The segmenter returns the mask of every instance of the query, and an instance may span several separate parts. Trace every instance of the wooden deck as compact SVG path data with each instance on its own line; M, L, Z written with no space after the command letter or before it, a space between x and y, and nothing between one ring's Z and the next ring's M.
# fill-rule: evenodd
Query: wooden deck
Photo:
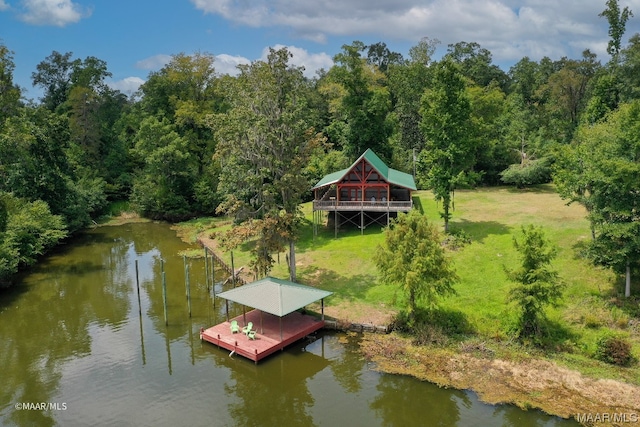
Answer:
M324 321L309 315L304 315L298 312L291 313L281 318L277 316L257 310L253 310L230 320L236 320L241 328L248 322L253 322L253 329L257 332L254 341L241 332L233 334L230 329L230 322L224 322L209 328L201 332L202 339L227 350L232 351L239 355L252 360L256 363L260 360L320 329L324 326ZM282 329L279 327L282 321Z
M367 211L388 212L406 212L412 209L414 203L410 200L406 201L345 201L313 200L313 210L332 211L358 211L362 210Z

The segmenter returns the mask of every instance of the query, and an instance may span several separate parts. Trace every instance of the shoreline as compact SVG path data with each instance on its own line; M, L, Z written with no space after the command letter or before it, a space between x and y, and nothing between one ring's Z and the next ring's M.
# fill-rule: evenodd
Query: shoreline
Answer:
M491 351L481 346L464 350L413 345L410 338L402 337L394 333L386 335L364 333L360 348L365 358L375 363L377 371L391 374L410 375L422 380L431 382L441 387L474 391L481 401L490 404L513 404L524 410L537 409L551 415L567 419L572 418L579 422L587 421L586 425L609 426L617 425L614 416L626 420L627 425L640 424L640 387L616 380L590 378L575 370L563 367L550 360L532 357L513 360L494 358Z
M496 358L490 349L470 343L462 343L460 349L413 345L410 339L393 332L388 334L359 331L362 335L360 350L364 357L374 363L378 371L391 374L408 375L433 383L441 387L475 391L480 400L488 404L511 404L525 410L537 409L551 415L567 419L571 418L586 425L608 426L616 425L613 416L624 415L627 424L640 426L640 386L605 378L593 378L573 369L563 367L551 360L516 351L513 358ZM386 307L376 307L356 301L343 302L325 308L325 314L341 325L360 324L389 325L395 313ZM216 250L215 239L205 238L199 233L196 241L212 250Z

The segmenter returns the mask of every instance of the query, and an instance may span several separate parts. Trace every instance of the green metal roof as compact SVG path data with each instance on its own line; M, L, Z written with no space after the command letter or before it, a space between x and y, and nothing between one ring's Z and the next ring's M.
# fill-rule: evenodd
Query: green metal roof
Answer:
M332 292L326 291L285 280L269 277L217 294L219 297L281 317L314 302L324 298L332 294Z
M412 190L417 190L413 176L409 174L390 168L370 149L367 149L350 167L327 175L320 180L312 189L316 189L339 182L354 166L364 158L388 183L406 188Z

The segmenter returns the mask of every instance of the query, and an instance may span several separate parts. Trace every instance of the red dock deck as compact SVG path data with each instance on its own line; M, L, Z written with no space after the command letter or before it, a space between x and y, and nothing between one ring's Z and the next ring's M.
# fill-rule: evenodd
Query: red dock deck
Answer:
M282 318L259 310L254 310L233 319L242 327L249 322L253 322L253 328L256 332L255 340L249 339L243 332L231 333L230 322L224 322L202 331L202 339L213 344L234 352L257 363L258 361L312 333L324 327L324 321L312 316L302 314L296 311L288 314Z

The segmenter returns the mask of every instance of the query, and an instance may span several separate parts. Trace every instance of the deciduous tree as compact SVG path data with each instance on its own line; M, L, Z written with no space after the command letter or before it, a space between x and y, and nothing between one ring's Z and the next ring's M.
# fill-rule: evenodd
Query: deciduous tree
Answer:
M380 274L381 281L388 284L397 285L406 298L410 313L414 313L421 302L425 302L432 308L437 305L437 299L455 293L454 285L458 278L442 244L442 237L434 225L430 224L427 218L416 210L412 210L409 214L402 214L384 231L385 239L384 244L378 247L374 255L374 261Z
M16 113L21 95L21 90L13 81L13 74L15 67L13 60L13 52L8 49L7 47L0 43L0 129L5 119Z
M241 74L226 87L227 101L230 107L229 112L212 116L211 125L217 132L219 139L216 156L222 167L219 189L226 199L219 209L245 223L232 231L256 238L254 269L262 276L268 272L273 262L272 253L280 251L286 243L289 247L290 280L296 280L295 255L295 244L301 218L299 207L303 195L309 190L310 184L303 172L319 138L313 130L313 115L309 111L307 93L310 87L300 68L290 64L291 53L287 49L271 50L266 61L257 61L241 68Z
M349 45L342 46L343 51L334 57L335 65L329 72L325 80L329 87L340 86L330 92L338 96L334 101L333 128L340 127L344 133L343 148L349 158L356 158L369 148L386 160L391 158L391 150L388 139L392 131L392 127L388 117L391 107L391 101L385 75L378 68L368 64L362 53L367 47L361 42L357 41Z
M450 218L454 189L473 180L471 173L475 160L472 134L471 107L466 91L465 82L456 65L446 59L437 65L432 87L423 95L421 113L422 117L421 128L425 137L425 148L420 154L418 176L433 192L436 199L442 203L443 211L441 215L444 221L444 228L447 233Z

